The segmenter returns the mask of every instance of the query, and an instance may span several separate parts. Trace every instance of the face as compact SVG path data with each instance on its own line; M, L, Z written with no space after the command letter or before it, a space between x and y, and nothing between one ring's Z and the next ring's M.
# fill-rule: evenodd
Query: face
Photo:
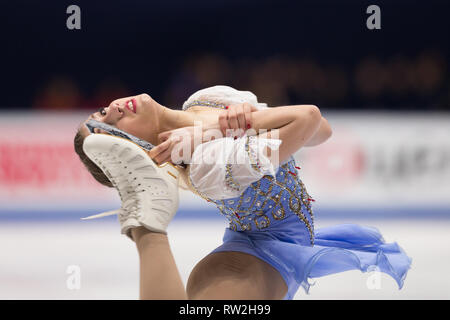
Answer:
M131 134L146 141L152 142L156 133L152 124L152 115L155 115L151 112L156 103L149 95L145 94L122 98L112 101L108 106L102 107L96 112L90 115L88 119L92 119L106 123ZM95 133L99 133L101 130L95 128ZM81 129L88 133L87 127L86 129Z

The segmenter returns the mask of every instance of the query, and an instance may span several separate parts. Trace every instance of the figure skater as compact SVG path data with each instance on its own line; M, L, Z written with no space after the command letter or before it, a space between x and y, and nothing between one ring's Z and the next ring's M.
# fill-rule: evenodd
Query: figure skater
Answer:
M111 135L101 134L102 127L93 128L82 124L75 137L75 151L96 180L105 185L117 189L123 203L118 214L123 233L136 243L140 259L140 299L292 299L301 285L308 292L310 285L308 279L355 269L365 272L374 268L390 275L401 288L411 263L410 259L396 243L385 243L377 229L351 224L338 225L315 230L311 198L299 176L298 166L291 155L302 147L320 145L331 136L331 127L316 106L302 105L270 107L258 102L254 94L224 86L217 86L197 91L183 105L183 110L173 110L159 104L146 94L116 100L89 117L88 122L94 120L114 127L156 146L149 151L134 142ZM185 288L179 275L168 241L167 228L178 207L178 185L186 187L206 200L215 204L220 212L230 221L221 245L204 258L193 268ZM174 149L188 142L191 148L183 148L183 161L173 161ZM211 130L218 130L225 135L231 131L231 135L212 139ZM200 129L200 141L195 144L193 136ZM201 129L195 121L202 122Z

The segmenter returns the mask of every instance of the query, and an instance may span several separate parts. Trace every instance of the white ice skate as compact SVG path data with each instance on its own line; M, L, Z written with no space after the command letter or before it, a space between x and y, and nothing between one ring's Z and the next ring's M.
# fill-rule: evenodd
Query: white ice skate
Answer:
M84 218L82 219L94 219L110 215L117 214L121 225L121 232L130 237L131 228L142 226L152 231L166 233L167 226L177 211L179 202L178 187L178 170L168 162L160 166L151 159L147 152L136 144L126 139L104 134L92 134L84 139L83 149L86 154L105 174L118 191L123 204L120 209Z

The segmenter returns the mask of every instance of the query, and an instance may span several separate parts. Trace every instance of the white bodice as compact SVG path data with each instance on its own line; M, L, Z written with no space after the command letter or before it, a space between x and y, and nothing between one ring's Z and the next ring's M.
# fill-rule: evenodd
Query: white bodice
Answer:
M189 171L189 178L192 184L199 193L210 199L226 199L238 196L252 183L259 180L265 175L275 176L277 168L264 153L264 149L268 147L274 150L278 149L282 141L278 139L269 139L245 135L235 140L230 137L226 137L210 141L197 146L192 155ZM183 111L194 105L201 105L216 108L224 108L228 105L247 102L259 108L267 108L267 104L258 102L256 97L251 91L240 91L227 86L215 86L195 92L183 105Z

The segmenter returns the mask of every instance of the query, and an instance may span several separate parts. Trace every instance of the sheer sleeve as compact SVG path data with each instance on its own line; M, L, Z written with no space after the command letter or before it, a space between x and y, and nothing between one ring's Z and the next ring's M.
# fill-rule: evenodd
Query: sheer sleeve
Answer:
M278 139L268 139L245 135L235 140L230 137L216 139L200 145L193 151L189 172L189 179L196 190L208 198L217 200L230 198L239 196L250 184L258 180L265 175L275 175L277 169L264 152L265 147L269 147L272 150L277 150L282 141Z

